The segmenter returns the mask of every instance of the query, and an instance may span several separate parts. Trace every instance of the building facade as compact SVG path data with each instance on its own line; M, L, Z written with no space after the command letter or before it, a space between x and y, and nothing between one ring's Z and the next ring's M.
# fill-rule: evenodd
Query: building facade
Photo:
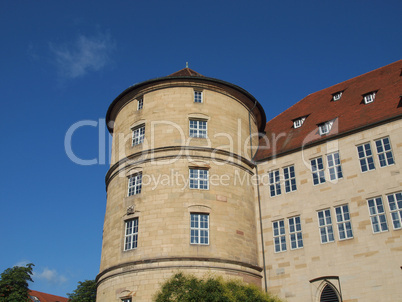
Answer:
M402 192L401 185L402 135L401 131L402 103L402 60L310 95L267 123L263 108L251 94L236 85L201 75L187 68L169 76L144 82L128 88L113 101L107 113L107 125L113 136L112 164L106 176L107 198L100 272L97 277L98 287L97 301L150 301L162 282L178 271L202 276L211 273L256 284L289 301L397 301L402 294L401 284L402 278Z

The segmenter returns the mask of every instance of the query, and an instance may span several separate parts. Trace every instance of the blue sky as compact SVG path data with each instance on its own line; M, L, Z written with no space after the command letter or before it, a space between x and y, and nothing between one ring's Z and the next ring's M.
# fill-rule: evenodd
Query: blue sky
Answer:
M189 67L206 76L217 78L239 85L255 96L263 106L269 120L309 94L401 59L402 47L400 15L402 8L401 1L197 1L0 1L0 28L2 43L0 50L1 126L3 139L0 151L1 164L0 223L0 272L9 267L30 262L35 263L33 289L63 296L75 289L79 280L94 279L99 270L103 222L106 200L104 177L108 169L108 137L103 124L108 106L121 91L138 82L170 74L183 68L188 61ZM72 138L72 150L77 157L97 161L92 165L80 165L69 159L63 143L69 128L78 122L89 124L76 130Z

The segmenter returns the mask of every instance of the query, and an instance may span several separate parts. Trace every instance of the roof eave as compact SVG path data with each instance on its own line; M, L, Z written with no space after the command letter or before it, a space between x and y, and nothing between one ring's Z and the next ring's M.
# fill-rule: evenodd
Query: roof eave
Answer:
M268 156L260 158L254 161L256 164L260 164L264 162L284 156L289 154L297 152L301 150L322 144L328 141L337 139L362 131L394 121L402 119L402 114L401 114L382 120L378 121L353 129L345 131L341 133L332 135L328 135L321 139L315 140L302 146L290 149L287 149L278 153L272 154ZM258 150L257 152L257 158L258 156Z

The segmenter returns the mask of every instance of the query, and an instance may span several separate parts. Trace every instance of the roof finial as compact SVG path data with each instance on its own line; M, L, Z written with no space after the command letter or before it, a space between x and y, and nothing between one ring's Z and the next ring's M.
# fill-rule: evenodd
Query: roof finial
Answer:
M188 62L186 62L186 68L188 68Z

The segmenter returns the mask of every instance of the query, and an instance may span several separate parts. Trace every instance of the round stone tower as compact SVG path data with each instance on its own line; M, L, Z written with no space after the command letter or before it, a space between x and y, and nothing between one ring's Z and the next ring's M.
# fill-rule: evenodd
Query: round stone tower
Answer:
M106 120L108 128L113 137L111 166L106 176L107 202L103 233L103 241L100 272L97 278L97 301L150 301L162 282L178 271L203 276L207 273L237 278L260 286L262 277L258 254L254 164L251 159L258 145L258 132L263 130L266 120L262 107L252 95L236 85L212 78L204 77L188 67L169 76L142 82L123 91L112 103L107 112Z

